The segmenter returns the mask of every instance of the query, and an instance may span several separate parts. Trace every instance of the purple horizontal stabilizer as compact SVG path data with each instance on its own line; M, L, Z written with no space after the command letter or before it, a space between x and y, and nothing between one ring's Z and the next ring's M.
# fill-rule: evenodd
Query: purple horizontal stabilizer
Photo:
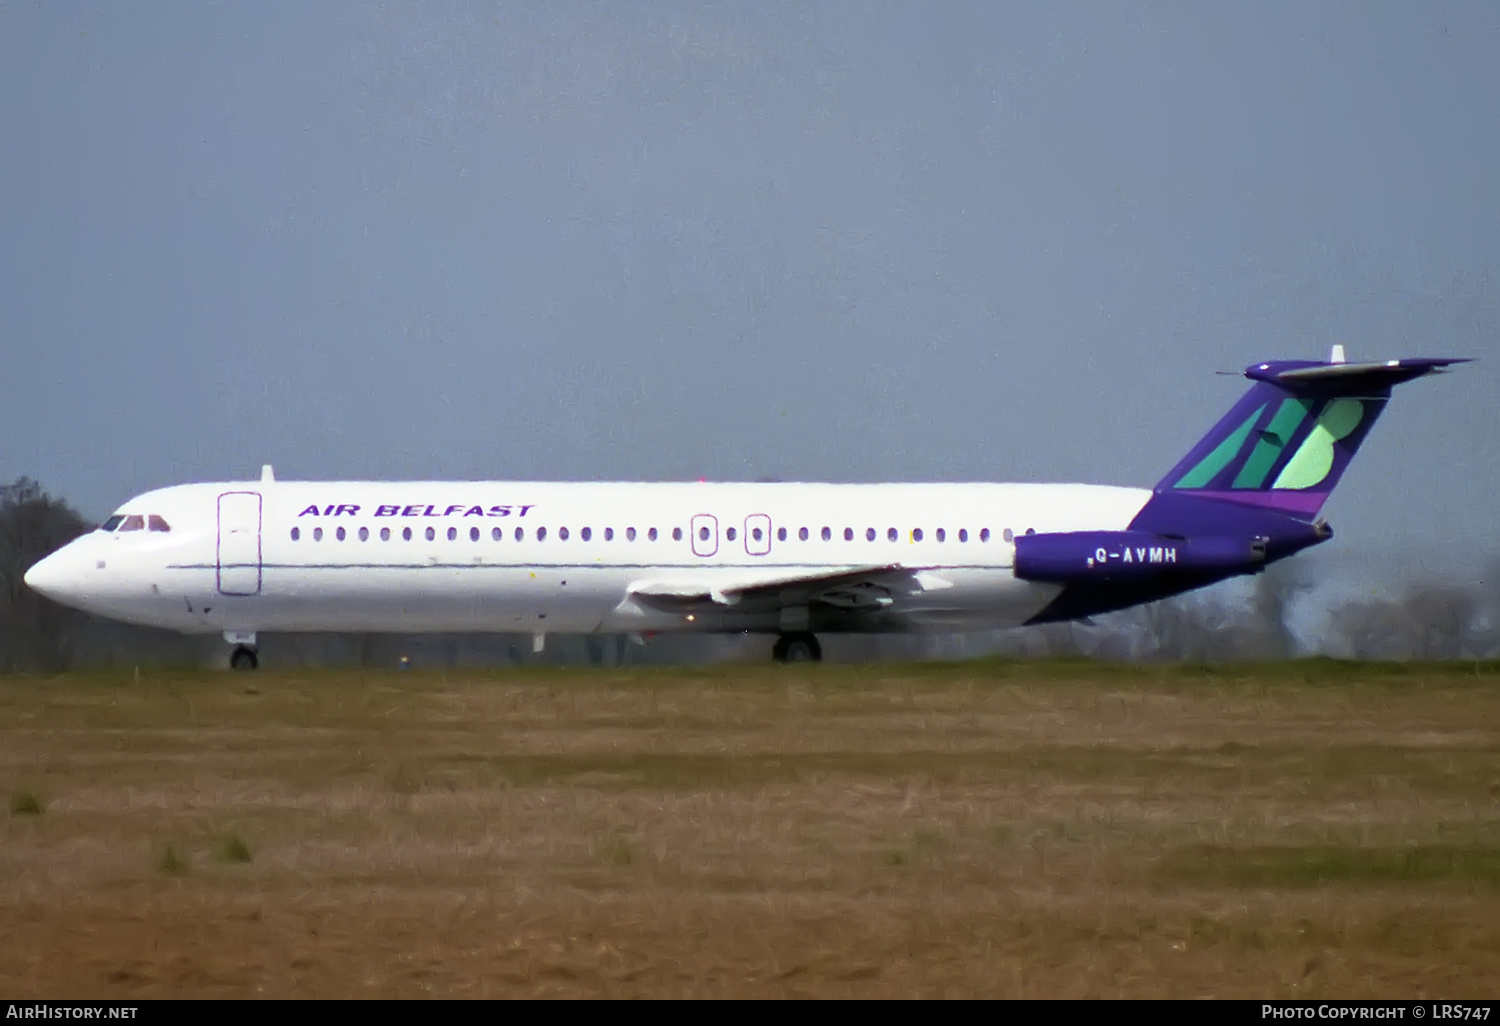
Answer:
M1431 373L1440 373L1448 366L1472 361L1468 358L1428 358L1422 357L1375 362L1353 363L1334 363L1310 361L1272 361L1247 368L1244 374L1253 380L1269 382L1295 391L1317 390L1320 394L1336 393L1352 395L1371 390L1387 390L1391 387Z

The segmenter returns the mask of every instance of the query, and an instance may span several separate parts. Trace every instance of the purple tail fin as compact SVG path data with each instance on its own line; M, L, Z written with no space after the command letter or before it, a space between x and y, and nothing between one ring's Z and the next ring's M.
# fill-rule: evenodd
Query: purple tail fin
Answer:
M1244 375L1256 382L1215 427L1154 487L1158 493L1188 494L1281 511L1302 518L1315 517L1383 410L1392 387L1467 359L1413 358L1376 363L1344 363L1336 349L1335 362L1275 361L1248 367Z

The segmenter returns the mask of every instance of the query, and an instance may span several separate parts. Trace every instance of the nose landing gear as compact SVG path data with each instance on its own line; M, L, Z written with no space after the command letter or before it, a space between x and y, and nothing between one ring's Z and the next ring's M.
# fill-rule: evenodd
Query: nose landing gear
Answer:
M822 656L820 644L812 633L799 632L780 635L773 648L773 658L779 662L819 662Z

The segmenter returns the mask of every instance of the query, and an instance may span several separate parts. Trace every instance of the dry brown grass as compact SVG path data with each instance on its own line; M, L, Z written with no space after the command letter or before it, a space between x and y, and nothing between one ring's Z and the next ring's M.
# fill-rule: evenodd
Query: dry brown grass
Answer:
M160 675L0 679L0 789L25 797L0 824L0 993L19 997L299 996L1491 996L1500 993L1500 682L1496 667L1343 667L1315 664L1221 670L982 664L917 667L417 674L258 674Z

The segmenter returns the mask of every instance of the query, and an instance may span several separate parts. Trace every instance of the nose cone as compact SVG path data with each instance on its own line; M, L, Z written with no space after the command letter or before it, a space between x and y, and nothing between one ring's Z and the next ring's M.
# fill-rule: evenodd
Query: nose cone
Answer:
M56 601L68 603L74 596L80 583L70 555L66 547L44 558L30 568L24 576L24 583L36 592Z

